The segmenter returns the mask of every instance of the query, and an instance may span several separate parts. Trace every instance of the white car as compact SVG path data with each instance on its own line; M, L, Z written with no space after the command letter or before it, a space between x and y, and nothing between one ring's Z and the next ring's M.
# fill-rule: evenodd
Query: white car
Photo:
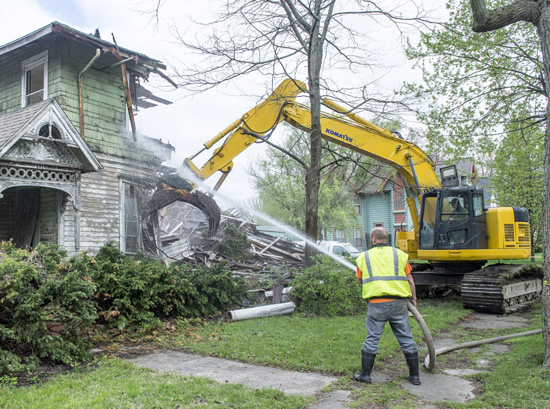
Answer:
M320 241L318 244L319 249L323 252L327 252L341 256L345 256L358 257L362 252L349 243L343 243L335 241Z

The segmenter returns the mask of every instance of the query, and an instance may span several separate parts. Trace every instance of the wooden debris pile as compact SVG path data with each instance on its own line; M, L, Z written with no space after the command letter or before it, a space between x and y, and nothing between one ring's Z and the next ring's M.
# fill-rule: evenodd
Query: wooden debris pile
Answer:
M279 235L273 235L261 231L256 224L247 218L241 216L235 211L221 216L220 226L216 235L208 239L205 246L205 237L202 233L207 226L206 218L201 218L201 214L186 206L182 206L174 215L162 214L160 226L164 227L161 241L163 245L162 252L166 258L179 260L199 265L209 265L226 259L232 270L260 273L274 267L302 267L304 260L304 247ZM210 246L207 242L224 242L227 238L227 234L231 227L246 235L250 246L246 251L250 257L243 261L235 261L223 253L213 250L216 246Z

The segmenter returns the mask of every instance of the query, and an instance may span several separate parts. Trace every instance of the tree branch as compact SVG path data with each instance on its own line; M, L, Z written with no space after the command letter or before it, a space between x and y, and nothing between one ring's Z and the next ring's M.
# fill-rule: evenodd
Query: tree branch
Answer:
M485 0L470 0L474 20L472 30L475 32L487 32L499 29L520 21L530 22L536 26L540 13L540 9L542 5L543 1L531 1L519 0L509 5L492 10L487 10Z

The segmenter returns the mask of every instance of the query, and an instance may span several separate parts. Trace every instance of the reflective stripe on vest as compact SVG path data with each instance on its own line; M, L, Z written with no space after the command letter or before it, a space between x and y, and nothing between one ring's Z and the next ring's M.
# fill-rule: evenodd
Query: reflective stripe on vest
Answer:
M406 254L395 248L388 246L382 246L370 250L364 253L357 259L357 263L363 274L362 285L363 283L363 298L369 299L376 297L390 297L406 298L411 297L411 290L405 272L406 265L408 258ZM380 255L373 259L374 255Z

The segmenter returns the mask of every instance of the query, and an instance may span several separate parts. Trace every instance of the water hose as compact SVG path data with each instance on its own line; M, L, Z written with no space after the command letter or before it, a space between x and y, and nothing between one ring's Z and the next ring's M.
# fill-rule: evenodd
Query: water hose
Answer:
M408 301L407 305L409 310L415 318L420 326L423 333L424 339L427 345L428 349L428 355L425 360L424 366L429 370L433 370L435 368L436 356L437 355L434 344L433 338L429 329L423 318L414 305L409 301Z
M466 348L470 348L490 343L498 342L514 338L525 336L538 334L542 333L542 329L541 329L519 333L503 336L495 337L482 340L468 342L448 347L444 347L436 350L433 359L431 353L425 357L424 364L425 367L430 370L435 367L435 356L440 355L459 349Z
M437 356L459 349L476 347L485 344L498 342L514 338L542 333L542 329L535 330L519 333L509 335L490 338L482 340L468 342L449 347L445 347L435 350L434 343L430 331L422 317L416 308L408 301L408 308L419 324L423 333L425 342L426 342L428 349L428 354L424 360L424 365L426 369L431 370L435 369L436 359Z

